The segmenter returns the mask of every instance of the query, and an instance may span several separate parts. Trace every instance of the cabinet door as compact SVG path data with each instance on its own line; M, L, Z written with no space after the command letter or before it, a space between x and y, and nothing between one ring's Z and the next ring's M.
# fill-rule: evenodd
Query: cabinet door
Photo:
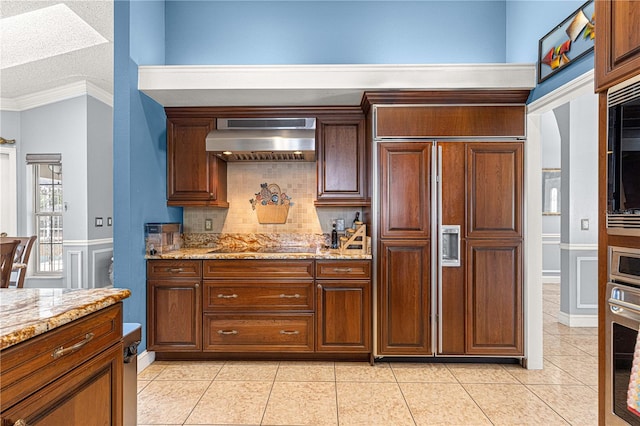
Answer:
M193 351L202 349L202 301L200 280L184 280L147 280L147 301L148 349L160 351Z
M108 425L119 426L123 424L122 382L123 378L123 348L122 343L118 343L72 370L63 376L2 413L2 424L13 424L22 419L29 425Z
M318 121L317 161L317 196L316 205L345 206L355 205L359 206L371 204L367 192L367 181L366 172L367 156L365 148L364 125L364 118L331 119L323 119Z
M595 40L595 85L597 91L602 91L640 72L640 11L640 2L633 0L616 0L614 1L595 1L595 8L597 19L597 36Z
M381 143L379 149L381 208L380 216L381 220L380 238L429 238L430 234L431 194L431 155L432 143Z
M380 271L378 285L378 309L379 353L383 355L398 355L431 354L431 314L430 281L430 240L422 241L381 241L380 246Z
M472 143L467 145L467 238L522 238L523 178L523 144L517 143Z
M367 280L354 280L344 279L342 280L317 280L316 309L316 352L371 352L371 282Z
M512 356L523 355L522 267L521 241L467 240L467 331L466 335L467 355L495 355Z
M226 189L226 163L213 154L206 151L206 135L215 127L214 118L174 118L168 120L167 131L167 196L169 205L206 206L213 206L228 207Z

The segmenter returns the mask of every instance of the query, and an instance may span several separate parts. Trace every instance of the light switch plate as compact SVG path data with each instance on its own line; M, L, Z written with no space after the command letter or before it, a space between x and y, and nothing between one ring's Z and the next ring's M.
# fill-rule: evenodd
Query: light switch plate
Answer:
M211 231L212 229L212 219L205 219L205 230L207 231Z
M96 217L95 220L95 226L98 227L102 227L103 225L103 218L101 217Z
M589 219L581 219L581 230L589 230Z

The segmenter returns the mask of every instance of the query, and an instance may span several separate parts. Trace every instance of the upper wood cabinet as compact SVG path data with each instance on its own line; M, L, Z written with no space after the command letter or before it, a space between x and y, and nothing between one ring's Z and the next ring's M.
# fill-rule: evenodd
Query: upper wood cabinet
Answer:
M317 118L317 140L316 144L317 168L317 195L316 206L363 206L370 205L367 188L367 162L368 157L365 143L364 128L364 116L336 118Z
M380 238L430 238L431 192L431 143L389 143L380 143L379 151L380 171L381 212Z
M457 137L463 138L470 137L525 137L525 105L409 105L405 106L391 105L377 105L375 115L375 138Z
M167 122L167 205L194 206L228 207L227 196L227 181L226 162L206 151L206 136L215 126L215 120L211 118L169 118Z
M640 72L640 1L635 0L596 0L595 5L597 24L597 36L595 40L595 81L596 91L602 91Z
M467 146L467 238L522 238L523 181L523 144L519 142L511 143L472 143Z

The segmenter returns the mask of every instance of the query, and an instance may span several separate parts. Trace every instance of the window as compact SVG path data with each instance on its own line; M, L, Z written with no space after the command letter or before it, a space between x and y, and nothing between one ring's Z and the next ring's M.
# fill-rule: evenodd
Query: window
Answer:
M34 226L36 231L37 239L35 270L35 274L57 275L63 272L63 223L62 168L60 154L27 154L27 163L33 165L34 177Z

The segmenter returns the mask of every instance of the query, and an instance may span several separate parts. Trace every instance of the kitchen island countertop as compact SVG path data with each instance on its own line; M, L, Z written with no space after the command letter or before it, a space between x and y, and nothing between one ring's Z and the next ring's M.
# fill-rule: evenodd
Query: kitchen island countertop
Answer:
M310 246L308 252L289 252L284 248L276 252L244 251L236 251L232 252L222 251L210 247L208 248L184 248L154 255L145 255L146 259L200 260L217 259L322 259L345 260L372 259L372 254L343 254L339 250L331 249L316 249Z
M131 295L130 290L119 288L93 289L22 289L0 289L0 349L4 349L33 337L41 334L119 302Z

